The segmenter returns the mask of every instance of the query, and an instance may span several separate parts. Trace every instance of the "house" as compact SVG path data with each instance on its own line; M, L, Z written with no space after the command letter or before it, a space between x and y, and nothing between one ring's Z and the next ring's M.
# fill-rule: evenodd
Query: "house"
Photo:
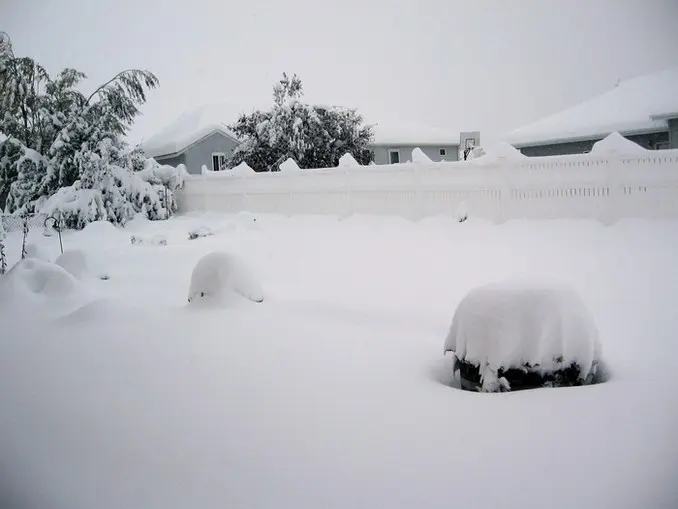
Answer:
M217 171L221 169L225 160L231 155L240 142L226 125L234 122L242 111L228 105L220 104L206 104L185 113L152 137L142 143L142 147L148 156L153 157L160 163L174 166L184 163L189 173L200 174L202 166L206 166L208 170ZM374 140L370 145L376 164L391 164L405 162L412 159L412 150L418 146L432 161L455 161L459 159L460 150L479 145L480 139L478 131L459 134L431 128L414 126L400 127L390 124L368 123L373 126Z
M416 126L409 123L407 126L378 122L372 124L374 137L370 147L374 155L374 164L394 164L411 161L413 148L420 148L431 161L457 161L465 149L480 145L480 133L476 131L463 133L454 133L425 126Z
M541 156L585 153L591 150L593 144L613 132L618 132L646 149L661 149L678 148L678 66L620 82L614 88L585 102L517 129L502 138L528 156Z
M189 173L200 174L202 166L206 166L210 170L218 171L240 142L233 133L227 128L227 124L236 120L240 112L226 104L206 104L187 112L180 116L159 132L141 144L143 149L147 155L154 158L161 164L167 164L173 166L184 164Z

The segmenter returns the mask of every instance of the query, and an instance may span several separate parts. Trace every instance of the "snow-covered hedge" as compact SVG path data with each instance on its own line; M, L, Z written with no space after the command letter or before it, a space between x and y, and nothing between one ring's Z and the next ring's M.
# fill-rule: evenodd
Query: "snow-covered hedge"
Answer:
M461 371L462 383L478 386L482 391L493 392L512 389L511 385L529 385L524 378L531 378L538 385L580 385L591 382L597 373L601 352L597 330L593 318L577 293L571 287L550 281L532 280L517 280L490 284L474 289L466 295L457 308L443 351L454 353L457 368Z

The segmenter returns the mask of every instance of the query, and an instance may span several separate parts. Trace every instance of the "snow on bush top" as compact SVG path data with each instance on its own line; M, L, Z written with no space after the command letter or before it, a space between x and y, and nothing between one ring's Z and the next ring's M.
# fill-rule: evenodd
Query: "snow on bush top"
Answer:
M289 158L280 164L279 168L281 172L300 172L301 170L297 163L291 158Z
M412 162L415 163L431 163L432 161L423 151L421 148L418 147L412 150Z
M360 165L356 160L351 154L347 152L342 156L340 158L338 163L338 167L349 168L359 167Z
M206 303L228 305L235 303L243 298L255 302L262 302L264 298L262 287L245 262L234 254L223 252L212 252L201 258L192 271L188 297L189 303Z
M455 356L482 368L489 367L495 374L499 368L519 368L527 363L533 366L538 364L545 373L557 369L558 361L567 365L575 361L579 364L582 376L586 376L600 355L598 333L592 317L577 293L571 288L562 284L538 280L516 280L489 284L476 288L467 294L457 308L445 344L445 352L452 351Z
M616 131L598 142L594 143L590 153L599 155L610 154L626 154L630 155L647 153L648 151L636 143L624 137Z

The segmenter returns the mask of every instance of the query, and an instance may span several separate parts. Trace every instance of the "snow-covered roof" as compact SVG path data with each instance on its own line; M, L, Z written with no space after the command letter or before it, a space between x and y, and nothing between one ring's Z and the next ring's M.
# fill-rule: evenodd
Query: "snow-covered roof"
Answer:
M460 143L460 136L459 132L448 131L427 126L416 125L411 123L402 124L386 122L365 122L372 126L374 135L372 145L409 145L413 146L424 145L458 146Z
M508 133L502 139L518 147L582 140L603 137L613 132L618 132L624 135L663 131L667 129L667 119L678 111L678 66L620 82L616 87L585 102Z
M199 140L215 132L219 132L237 141L236 137L226 126L233 123L244 110L225 103L208 103L183 113L167 126L147 140L142 142L142 147L146 154L152 157L180 153Z

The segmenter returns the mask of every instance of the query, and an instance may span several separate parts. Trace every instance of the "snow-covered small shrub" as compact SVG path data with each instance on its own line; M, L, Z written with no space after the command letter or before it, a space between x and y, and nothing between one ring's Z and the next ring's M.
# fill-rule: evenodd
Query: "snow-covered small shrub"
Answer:
M455 360L455 371L459 371L463 388L488 392L496 392L540 387L584 385L602 381L601 352L597 329L590 313L577 293L567 285L539 280L520 280L489 284L475 289L466 295L457 308L444 347L445 353L453 352Z
M167 240L165 236L160 234L149 238L136 235L130 235L130 243L133 245L142 245L167 246Z
M212 230L204 226L200 226L189 231L188 238L190 240L194 240L198 238L202 238L214 235Z
M63 268L78 280L82 279L88 272L88 267L87 258L84 252L80 250L67 250L56 259L55 264Z
M206 255L199 260L192 272L188 296L188 303L206 302L218 304L231 304L243 298L250 301L259 303L264 301L263 288L246 263L234 254L223 252L213 252Z

